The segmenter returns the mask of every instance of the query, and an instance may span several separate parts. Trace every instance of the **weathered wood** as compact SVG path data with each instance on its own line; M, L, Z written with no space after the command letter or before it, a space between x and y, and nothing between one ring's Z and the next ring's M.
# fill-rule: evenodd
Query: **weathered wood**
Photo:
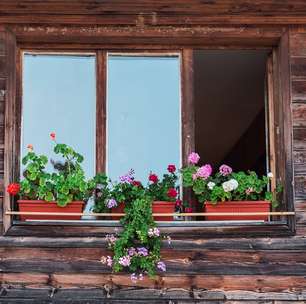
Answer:
M182 107L181 105L182 113L182 158L183 165L187 165L188 161L188 155L195 150L195 135L194 100L194 89L193 84L194 80L193 69L194 71L193 62L193 50L189 49L185 49L182 53L181 63L182 101Z
M209 239L201 238L184 240L178 239L172 239L170 247L179 250L197 250L201 249L220 250L224 250L228 249L235 250L247 250L245 251L258 250L306 250L306 244L305 237L293 237L289 238L229 238ZM0 238L0 248L19 248L21 247L38 248L106 248L106 243L105 238L97 237L71 237L61 238L51 237L47 238L27 237L13 237L5 236ZM167 241L163 241L163 248L169 248L169 245Z
M3 181L4 185L8 185L12 180L15 180L16 175L14 169L16 170L15 157L20 154L15 150L16 146L15 136L16 126L15 104L16 84L16 72L15 68L16 52L16 43L15 36L11 32L7 31L0 32L0 37L4 40L5 44L5 49L6 59L5 63L7 68L5 77L6 81L5 108L5 130L1 132L3 136L5 132L4 153L4 176ZM6 191L4 193L3 210L8 212L11 208L10 204L11 204L9 195ZM3 217L3 225L4 231L7 231L10 226L11 222L11 217L4 214Z
M298 127L306 127L306 103L293 103L292 106L292 112L293 126ZM306 95L306 92L305 93Z
M107 88L106 79L106 73L107 73L106 69L107 63L106 64L107 56L106 52L102 51L98 51L96 55L97 68L96 69L96 85L97 89L96 96L96 172L105 172L106 164L106 118L106 86Z
M305 224L306 222L306 199L305 197L303 201L303 199L297 199L295 203L296 215L296 220L298 224Z
M6 0L1 2L0 6L1 14L0 22L5 23L28 23L89 24L114 24L118 25L133 24L144 24L153 25L158 24L175 25L188 24L193 25L204 24L305 24L306 22L304 13L306 8L304 1L290 0L281 2L275 2L271 0L265 0L249 2L244 0L234 1L208 1L192 0L188 2L171 0L166 3L162 1L137 1L132 3L128 1L118 1L114 2L110 1L97 2L92 0L80 1L69 3L63 0L57 1L32 2L28 0L18 1L10 1Z
M65 43L88 44L112 45L129 44L132 49L134 44L151 45L157 44L171 47L174 43L178 46L184 45L189 46L217 45L221 46L228 45L234 46L234 45L259 47L260 46L273 46L277 44L284 30L275 27L263 28L259 31L257 29L246 27L196 27L192 28L188 27L149 27L145 29L142 27L119 27L91 26L85 26L81 27L73 26L54 27L50 26L34 26L12 26L11 29L16 35L17 39L22 43L29 43L41 45L41 43L58 44Z
M229 249L219 250L200 249L194 250L183 250L169 247L171 248L163 248L161 252L162 258L165 261L177 261L182 263L186 263L202 261L213 264L216 263L246 263L251 264L264 263L268 264L283 263L288 263L288 260L297 263L306 263L306 251L300 250L243 250L233 250ZM19 248L14 247L10 248L0 248L0 259L4 261L7 260L14 260L26 263L27 260L34 260L51 261L76 262L80 261L84 262L99 262L102 256L111 255L111 251L106 249L105 247L97 248L41 248L38 250L35 248Z
M303 149L304 150L306 146L306 128L299 128L295 127L293 130L293 146L295 150Z
M160 227L161 232L166 234L172 237L185 239L188 238L213 238L227 236L235 237L252 236L285 236L292 235L292 233L286 224L272 224L267 223L264 225L248 224L243 224L239 225L227 226L222 225L218 226L200 226L188 227L184 226L178 227L177 226L171 227ZM72 236L76 237L89 236L103 236L114 231L114 227L84 226L70 226L58 225L54 226L46 225L13 225L6 233L7 236L25 236L48 237L52 235L55 237L68 237Z
M273 88L274 111L275 112L274 121L276 125L276 138L275 142L276 152L275 156L277 173L276 174L277 182L283 184L282 206L285 206L286 210L290 211L294 211L293 165L292 144L292 127L291 104L290 75L290 32L288 31L282 35L277 49L273 51L273 63L274 71L273 76L275 80ZM292 232L295 232L295 222L294 218L287 218L287 222Z
M105 288L89 289L69 289L53 290L49 288L39 289L16 288L8 289L3 289L3 293L2 300L19 299L23 296L25 300L30 299L36 300L39 299L52 301L48 303L71 303L72 298L74 303L102 303L91 301L107 299L107 303L112 303L112 300L124 300L125 303L132 303L128 301L133 299L134 303L154 303L169 303L169 300L179 300L174 302L177 303L234 303L239 302L229 302L226 300L235 301L247 301L247 303L259 303L254 301L260 301L260 303L266 303L261 301L269 300L272 301L276 300L281 301L302 301L306 298L305 294L296 292L280 293L272 292L263 294L259 292L239 291L208 291L204 289L195 289L191 290L182 288L170 288L162 291L154 288L146 289L136 287L128 289L109 289ZM168 300L168 302L160 302L163 300ZM78 302L82 300L84 302Z
M171 260L166 261L167 269L167 274L192 274L235 275L291 275L306 276L306 263L296 263L292 264L284 263L255 263L255 264L239 262L231 263L223 263L218 261L214 263L211 263L204 260L187 261L183 260ZM81 260L77 261L58 261L48 260L48 264L46 261L39 259L29 259L25 260L15 259L7 259L0 261L0 267L3 272L12 272L16 273L21 272L46 273L85 273L103 273L110 274L112 269L102 264L100 261L85 261Z
M305 101L306 97L306 82L303 78L303 80L299 79L300 80L293 80L292 83L292 100L295 101Z
M296 198L301 199L305 199L306 197L306 176L302 175L296 175L295 178L295 192Z

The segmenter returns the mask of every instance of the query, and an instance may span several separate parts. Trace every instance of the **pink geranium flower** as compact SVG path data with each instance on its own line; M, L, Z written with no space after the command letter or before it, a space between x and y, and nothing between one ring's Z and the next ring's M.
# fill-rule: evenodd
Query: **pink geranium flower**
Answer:
M231 172L232 174L232 168L224 164L220 166L219 171L222 176L226 176L230 174Z
M195 165L196 164L199 162L200 158L199 154L194 152L192 152L188 157L188 162Z

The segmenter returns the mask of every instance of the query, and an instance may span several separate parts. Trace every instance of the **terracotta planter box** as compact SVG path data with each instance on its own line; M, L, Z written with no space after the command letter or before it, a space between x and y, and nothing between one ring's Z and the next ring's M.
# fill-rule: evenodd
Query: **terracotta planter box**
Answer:
M41 200L19 200L17 201L20 212L45 212L68 213L79 213L83 212L84 205L86 204L82 201L74 201L70 203L65 207L61 207L57 206L56 202L49 202ZM20 219L23 221L28 220L80 220L82 216L48 215L20 215Z
M124 203L120 203L117 207L111 209L111 213L124 213L125 204ZM111 216L112 220L119 220L124 216Z
M228 201L226 202L219 202L215 205L210 202L204 202L204 212L219 213L232 212L236 213L243 212L270 212L270 201ZM268 221L270 215L247 215L243 216L206 216L206 220L210 221L231 220L261 220Z
M175 202L159 201L154 201L152 205L152 213L174 213L175 211ZM173 221L173 216L162 216L164 217L155 216L154 219L156 221Z
M152 213L174 213L175 211L175 203L173 202L159 201L154 201L152 205ZM124 203L120 203L116 208L112 208L111 212L114 213L124 213L124 207L125 207ZM173 221L173 216L159 217L158 216L153 218L156 221ZM115 220L119 220L123 217L121 216L112 216L112 219Z

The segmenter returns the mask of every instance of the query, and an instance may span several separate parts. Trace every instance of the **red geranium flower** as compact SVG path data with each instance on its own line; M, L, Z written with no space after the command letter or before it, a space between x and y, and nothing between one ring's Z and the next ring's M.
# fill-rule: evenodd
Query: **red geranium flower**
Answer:
M17 183L13 183L9 184L7 188L7 192L11 195L14 196L18 194L20 190L20 185Z
M149 181L154 182L152 183L157 183L158 181L158 176L155 174L150 174L149 177Z
M32 144L28 144L27 147L28 150L32 151L33 149L33 145Z
M50 135L51 140L55 140L56 136L55 132L51 132Z
M167 193L168 197L173 198L175 198L177 196L177 192L174 188L170 188Z
M168 165L168 169L167 167L168 171L168 172L173 173L176 171L176 166L172 164Z
M142 183L139 181L133 181L132 184L137 187L142 187Z

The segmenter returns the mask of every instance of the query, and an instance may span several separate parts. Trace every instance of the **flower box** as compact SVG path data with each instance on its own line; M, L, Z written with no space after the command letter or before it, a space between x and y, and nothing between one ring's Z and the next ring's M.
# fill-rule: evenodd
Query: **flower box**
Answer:
M163 201L154 201L152 205L152 213L174 213L175 211L175 202ZM157 221L173 221L173 216L154 216L154 220Z
M244 213L248 212L252 213L257 212L269 212L271 203L268 201L227 201L223 202L218 202L214 204L211 202L204 202L204 211L208 213ZM261 220L268 221L270 215L252 215L232 216L228 215L220 216L215 216L206 216L206 220L210 221L214 221L245 220Z
M154 201L152 205L152 213L174 213L175 211L175 202L159 201ZM124 213L124 207L125 207L124 203L120 203L119 205L111 210L112 213ZM173 216L155 216L154 219L156 221L173 221ZM124 216L112 216L113 221L114 220L119 220Z
M111 210L111 213L125 213L124 208L125 210L125 204L123 203L119 203L117 207L113 207ZM122 216L111 216L112 220L119 220L124 217Z
M49 202L41 200L19 200L17 201L20 212L34 212L71 213L82 213L85 205L84 201L74 201L68 204L67 206L63 207L58 206L56 202ZM21 214L19 218L23 221L28 220L80 220L82 216L52 215L29 215Z

